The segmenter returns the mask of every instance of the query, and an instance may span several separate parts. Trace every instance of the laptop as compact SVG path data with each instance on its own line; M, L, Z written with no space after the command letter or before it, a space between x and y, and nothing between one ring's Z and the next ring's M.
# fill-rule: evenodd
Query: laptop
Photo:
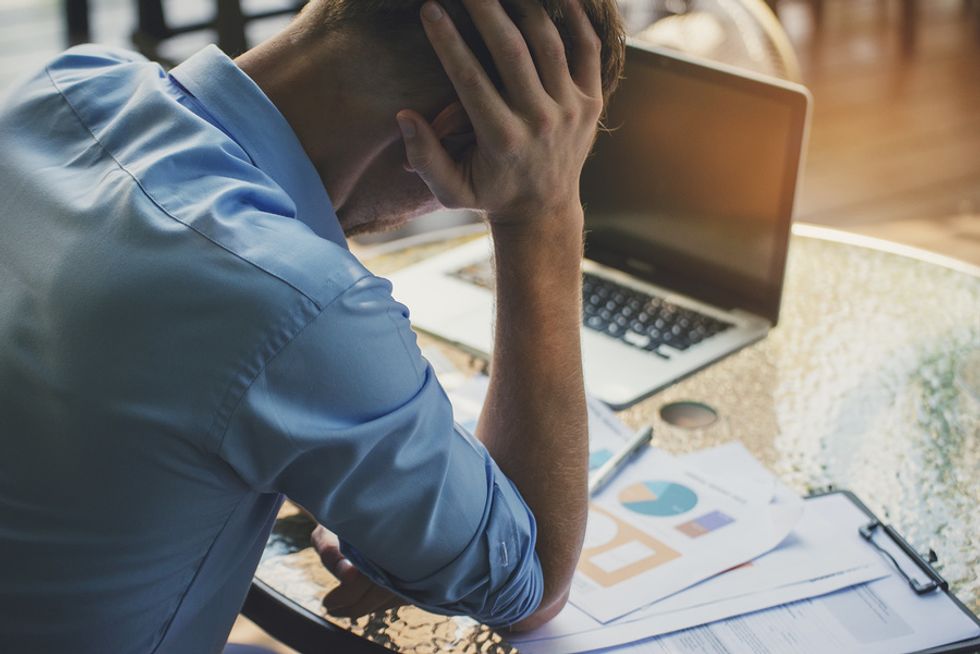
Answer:
M586 247L583 265L583 362L587 391L617 409L624 408L764 337L778 322L792 215L809 119L810 94L799 85L631 42L627 50L624 78L610 105L602 132L582 174L581 191L585 212ZM484 357L492 351L493 299L490 241L484 237L392 274L394 296L409 307L414 327Z

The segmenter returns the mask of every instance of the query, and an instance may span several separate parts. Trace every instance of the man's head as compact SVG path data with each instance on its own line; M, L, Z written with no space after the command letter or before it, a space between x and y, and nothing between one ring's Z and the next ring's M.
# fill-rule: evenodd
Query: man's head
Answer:
M430 91L434 87L447 88L448 81L426 39L419 20L419 12L425 0L312 0L301 19L313 38L326 38L339 32L357 34L378 44L380 58L390 55L394 57L387 62L403 73L407 87L401 89L409 93ZM619 80L624 59L623 28L616 0L538 0L557 27L568 50L570 39L566 24L564 7L567 2L581 2L602 44L602 77L604 97L608 100ZM442 5L474 53L495 81L499 80L493 60L460 0L443 0ZM501 0L502 5L513 17L521 10L512 0Z
M404 151L394 116L401 109L413 109L429 120L450 151L466 148L473 138L469 122L442 67L424 33L420 17L423 0L313 0L285 33L240 58L239 63L258 81L290 121L321 174L347 235L396 227L415 215L438 208L430 192L418 176L403 167ZM603 95L608 98L618 83L624 58L623 30L615 0L536 0L544 7L569 50L571 46L563 9L567 2L581 2L600 39ZM499 89L499 77L490 55L461 0L444 0L440 3ZM520 3L514 0L500 0L510 15L517 17Z

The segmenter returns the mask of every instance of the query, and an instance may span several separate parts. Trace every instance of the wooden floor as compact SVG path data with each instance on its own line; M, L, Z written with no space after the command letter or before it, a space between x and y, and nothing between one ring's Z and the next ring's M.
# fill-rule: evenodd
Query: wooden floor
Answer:
M807 164L796 219L841 228L917 246L980 264L980 19L963 0L920 0L916 48L908 57L901 52L899 3L885 0L826 0L822 29L815 30L808 2L783 0L779 11L799 54L806 83L814 95L814 112Z

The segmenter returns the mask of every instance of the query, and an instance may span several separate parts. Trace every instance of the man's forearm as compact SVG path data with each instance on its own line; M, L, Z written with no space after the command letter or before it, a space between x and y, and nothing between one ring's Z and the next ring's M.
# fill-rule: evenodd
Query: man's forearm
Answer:
M587 513L588 435L580 350L580 327L582 227L582 207L576 206L539 222L493 226L497 292L496 334L489 391L477 433L505 473L516 483L538 522L538 552L545 579L544 601L534 623L549 618L548 604L560 608L580 553Z
M416 172L443 206L476 208L486 211L495 239L497 278L497 323L490 389L478 432L503 470L513 479L538 519L538 552L544 575L543 606L518 626L527 628L546 621L562 607L580 551L587 514L587 425L579 339L582 212L578 199L581 169L595 139L598 120L604 105L602 44L580 0L561 4L568 35L564 36L539 3L522 3L516 22L501 3L464 0L473 22L498 65L500 86L491 79L439 3L429 0L422 7L423 28L456 92L472 128L472 142L454 157L444 148L442 135L417 110L405 109L396 116L404 138L408 168Z

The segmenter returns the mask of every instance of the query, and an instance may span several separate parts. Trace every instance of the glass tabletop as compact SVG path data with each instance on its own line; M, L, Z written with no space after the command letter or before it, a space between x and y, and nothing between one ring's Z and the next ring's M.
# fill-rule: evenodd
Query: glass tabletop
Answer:
M832 487L854 491L883 521L893 524L919 551L935 550L940 557L936 566L959 598L975 613L980 612L980 376L980 269L828 230L797 225L791 243L780 323L766 338L618 414L631 427L653 424L658 447L680 454L737 439L785 482L802 494ZM438 617L410 606L355 621L329 620L373 641L404 652L515 652L500 635L468 619ZM336 582L322 566L307 540L314 525L287 502L266 549L257 577L308 610L326 616L319 603ZM708 404L720 418L704 428L680 428L661 419L661 408L678 400ZM461 239L423 244L370 259L367 266L381 275L460 243ZM439 347L461 367L476 370L482 363L422 336L425 347Z

